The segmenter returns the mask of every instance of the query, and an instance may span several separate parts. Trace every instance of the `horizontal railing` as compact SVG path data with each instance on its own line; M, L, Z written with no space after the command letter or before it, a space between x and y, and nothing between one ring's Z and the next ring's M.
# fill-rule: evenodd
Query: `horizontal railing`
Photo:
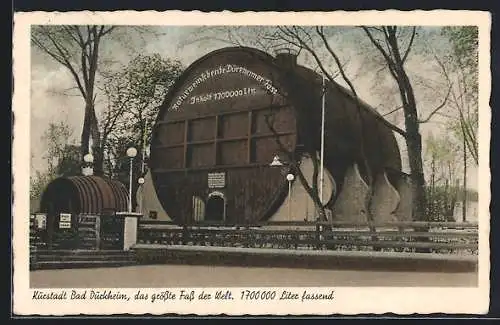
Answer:
M296 226L300 227L315 226L354 227L425 227L463 228L478 229L478 223L461 222L440 222L418 221L377 222L363 222L341 221L324 222L308 221L274 221L250 223L213 222L202 221L200 222L189 222L183 225L194 227L247 227L283 226ZM141 226L152 225L156 226L167 225L180 226L179 223L172 221L147 220L143 219L139 221Z
M437 222L385 222L381 223L359 222L270 222L254 224L237 224L233 225L203 222L180 226L172 222L140 220L137 243L145 244L186 245L276 248L301 249L362 250L405 252L417 252L473 254L477 254L478 244L477 224L471 223Z

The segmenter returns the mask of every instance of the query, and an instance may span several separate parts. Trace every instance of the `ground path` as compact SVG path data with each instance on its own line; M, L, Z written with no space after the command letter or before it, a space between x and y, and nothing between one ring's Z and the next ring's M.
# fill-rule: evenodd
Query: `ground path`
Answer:
M160 287L164 288L181 287L227 287L292 286L442 286L477 286L477 273L400 272L335 270L313 269L209 266L174 265L146 265L111 268L44 270L30 272L30 288L48 288L52 287L67 288L85 287L102 288L125 288Z

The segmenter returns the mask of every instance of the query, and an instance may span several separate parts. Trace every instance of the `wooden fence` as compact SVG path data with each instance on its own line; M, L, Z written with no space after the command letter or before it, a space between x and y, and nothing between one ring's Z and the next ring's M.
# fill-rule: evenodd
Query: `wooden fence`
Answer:
M140 220L138 234L138 243L145 244L220 246L266 248L352 250L410 252L427 252L447 254L453 253L464 254L477 254L478 248L478 224L468 223L440 222L394 222L390 223L334 222L269 222L257 224L237 225L224 225L212 223L195 223L183 226L176 225L172 222L164 222Z

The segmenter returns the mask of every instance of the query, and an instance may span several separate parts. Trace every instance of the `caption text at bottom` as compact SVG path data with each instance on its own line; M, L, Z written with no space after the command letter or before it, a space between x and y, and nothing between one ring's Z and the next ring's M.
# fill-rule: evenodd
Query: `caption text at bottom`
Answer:
M186 301L190 302L195 301L220 300L231 301L229 300L252 301L299 301L301 302L323 300L334 300L334 290L313 291L309 290L214 290L186 290L182 289L176 290L163 290L159 291L139 290L132 294L120 292L119 290L98 290L83 289L79 290L63 290L59 291L45 290L34 290L32 300L104 300L141 301L148 301L152 303L179 301Z

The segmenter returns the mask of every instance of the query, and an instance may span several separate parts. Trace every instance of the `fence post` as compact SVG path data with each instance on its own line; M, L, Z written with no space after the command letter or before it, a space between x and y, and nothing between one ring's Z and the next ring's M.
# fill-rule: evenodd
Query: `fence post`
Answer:
M127 251L137 243L138 231L139 215L127 214L120 218L120 229L119 238L120 246L122 250ZM159 244L161 243L161 239L159 239Z
M379 239L376 233L377 231L376 227L371 224L372 221L369 221L369 230L372 234L371 239L373 243L373 245L372 246L374 251L381 251L381 247L376 245L376 243Z
M430 224L426 223L428 224L419 227L415 227L414 226L413 231L427 233L430 231ZM431 239L427 236L419 236L414 238L415 241L425 243L431 242ZM433 250L430 248L417 248L416 247L415 252L420 253L429 253Z
M188 236L188 230L186 225L183 225L182 238L182 245L186 245Z

